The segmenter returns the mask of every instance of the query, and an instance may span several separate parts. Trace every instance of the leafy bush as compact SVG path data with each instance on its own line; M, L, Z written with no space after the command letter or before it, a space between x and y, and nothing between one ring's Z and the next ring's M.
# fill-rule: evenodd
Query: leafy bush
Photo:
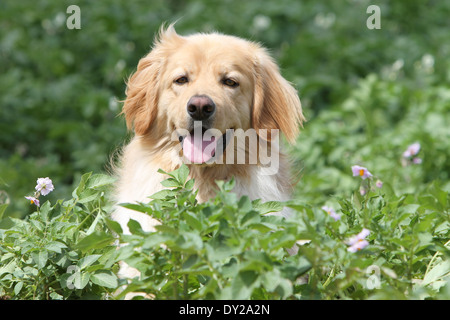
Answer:
M163 183L175 189L162 191L152 196L153 200L148 204L125 206L152 215L163 221L155 233L144 233L134 221L129 223L132 236L122 236L121 241L128 243L119 250L118 258L141 271L142 278L134 280L126 291L143 291L151 294L157 299L189 298L200 299L327 299L346 298L355 299L378 298L390 299L419 298L449 298L448 276L450 272L448 256L450 252L448 207L449 195L433 183L425 193L417 195L405 194L398 196L386 185L385 192L373 190L363 196L357 191L350 197L339 199L341 219L336 221L321 209L293 202L286 204L295 211L289 220L264 214L282 209L282 203L251 201L246 197L239 199L230 191L234 182L222 183L217 197L206 204L195 204L191 181L184 182L188 174L182 167ZM355 253L349 252L347 240L364 228L370 229L369 247ZM299 254L289 255L286 248L291 248L298 239L311 239L310 243L299 246Z
M245 196L239 199L231 192L233 181L219 183L220 190L215 198L205 203L196 203L192 180L187 180L188 170L185 165L171 173L163 185L169 188L154 194L149 204L123 204L127 208L150 214L162 222L154 232L144 232L136 221L132 220L127 224L132 235L123 234L119 223L110 220L104 192L112 179L102 175L84 175L71 200L58 202L53 208L48 201L26 220L7 218L0 223L1 247L0 289L2 295L18 299L123 298L127 292L145 292L155 299L420 299L450 299L449 277L450 273L449 210L450 196L434 182L422 193L397 195L387 184L381 188L370 188L364 196L357 190L348 197L337 199L339 219L332 218L324 209L295 201L286 203L251 201ZM120 260L140 271L141 276L131 280L123 290L115 291L125 283L125 279L118 280L114 272ZM349 250L349 239L364 229L371 230L367 236L368 246L359 250ZM289 219L269 214L280 210L285 204L294 211ZM287 248L291 248L301 239L311 240L298 246L298 254L289 254Z
M193 180L186 181L188 170L186 166L168 174L172 177L164 181L162 185L174 188L153 194L151 204L129 205L124 206L152 215L162 221L162 225L156 227L157 232L145 233L135 221L128 223L132 236L121 235L121 241L127 244L119 249L118 259L123 260L140 271L143 279L134 280L122 294L132 291L143 291L151 294L157 299L244 299L257 298L261 299L280 298L285 299L293 294L293 281L311 267L309 263L302 255L295 255L287 258L285 248L294 246L295 240L295 225L289 226L281 217L261 215L282 209L280 203L270 202L262 204L258 201L251 202L247 197L237 198L235 194L230 192L234 185L233 180L225 183L219 183L220 191L216 197L207 203L200 204L195 201L196 192L192 190Z
M103 298L107 297L118 284L117 278L113 271L115 246L111 242L113 238L112 233L105 237L95 238L98 242L108 244L100 250L93 250L83 241L88 235L91 239L96 237L100 231L105 229L105 221L108 217L105 192L112 179L108 176L84 174L80 183L73 193L73 198L67 201L58 200L53 207L48 200L25 220L13 218L6 218L0 221L0 295L16 299L69 299L80 298L84 299Z
M121 298L127 291L145 291L157 299L170 298L353 299L450 299L449 273L450 111L448 19L449 2L404 2L380 1L382 30L370 30L365 27L367 2L361 1L343 4L326 1L303 1L285 0L261 4L254 1L155 1L138 3L114 0L105 4L81 0L82 30L68 30L65 26L67 2L0 1L0 71L0 295L16 299L100 299ZM101 173L115 149L122 144L126 134L123 120L117 117L127 78L145 53L162 22L180 19L176 29L182 34L214 29L259 41L271 49L285 77L298 87L307 121L296 145L290 147L296 173L302 175L291 202L282 204L237 199L229 190L233 183L222 183L220 192L206 204L195 203L192 182L186 181L186 169L177 170L164 185L170 189L157 194L149 204L126 205L133 209L154 215L164 223L153 233L145 233L132 221L129 226L133 235L123 235L118 225L109 219L108 186L113 180ZM29 190L30 177L52 176L56 188L38 210L23 198ZM126 281L115 276L121 259L140 270L143 278L132 280L127 290L119 293ZM364 240L370 245L356 252L349 252L348 240L366 229L370 231ZM351 175L351 165L364 165L375 175L369 183ZM401 155L414 142L420 143L419 165ZM263 214L289 205L294 213L289 220ZM298 255L289 255L286 250L303 238L312 241L299 247ZM337 221L327 211L340 215Z

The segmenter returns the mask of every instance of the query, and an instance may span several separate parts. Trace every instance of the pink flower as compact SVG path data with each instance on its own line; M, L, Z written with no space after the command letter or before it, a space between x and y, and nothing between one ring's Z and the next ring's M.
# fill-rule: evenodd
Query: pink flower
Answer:
M323 206L321 209L325 211L329 215L336 221L340 219L341 218L340 215L337 214L333 208L327 206Z
M350 246L347 250L350 252L354 253L364 248L369 245L368 241L364 239L371 233L368 229L363 228L363 230L358 234L350 238L346 243Z
M403 156L404 158L408 158L413 156L417 154L420 150L421 146L419 142L418 144L417 142L410 145L404 153L403 151Z
M372 175L368 170L367 168L361 166L355 165L351 167L353 174L353 176L359 176L364 180L368 178L372 177Z
M50 178L46 177L47 178L38 178L37 180L37 184L35 188L36 191L45 196L55 189Z
M375 187L381 188L383 186L383 182L381 180L377 180L375 184L377 186Z
M418 157L414 157L412 161L414 164L421 164L422 163L422 159Z
M35 204L38 208L40 205L40 203L38 199L34 197L29 196L25 196L26 199L30 200L31 204Z

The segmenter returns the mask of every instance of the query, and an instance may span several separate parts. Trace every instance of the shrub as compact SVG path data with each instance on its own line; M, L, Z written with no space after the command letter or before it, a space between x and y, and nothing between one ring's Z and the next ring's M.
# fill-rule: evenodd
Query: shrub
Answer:
M65 201L59 200L52 206L48 200L24 220L8 217L0 221L0 295L9 297L13 299L80 299L104 298L108 297L112 290L117 287L118 282L113 267L115 262L112 258L116 247L112 244L113 237L112 233L98 237L99 232L106 229L104 222L108 215L105 194L107 186L112 182L110 177L99 174L84 174L79 185L73 192L72 199ZM83 241L87 236L105 244L101 250L92 249Z

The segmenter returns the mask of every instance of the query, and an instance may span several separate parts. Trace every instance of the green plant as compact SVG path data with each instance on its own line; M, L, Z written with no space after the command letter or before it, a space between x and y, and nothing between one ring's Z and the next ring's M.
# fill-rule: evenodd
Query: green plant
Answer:
M123 204L127 208L151 215L161 221L155 232L144 232L136 221L132 220L127 224L132 235L125 235L117 223L109 221L110 228L117 234L122 245L115 255L116 261L123 261L140 271L141 275L131 281L118 298L129 292L145 292L155 299L359 299L378 298L387 299L448 298L449 263L449 196L435 182L422 193L396 195L387 183L381 188L369 189L363 196L358 189L348 197L336 198L335 207L339 206L339 219L332 217L323 209L294 201L286 203L251 201L246 197L238 198L231 191L234 181L220 182L217 196L206 203L196 203L192 180L187 180L188 168L183 166L170 174L162 184L168 188L151 196L152 200L147 204ZM364 229L371 231L367 238L367 246L352 251L347 240ZM86 237L84 241L97 249L102 249L107 243L97 244L97 237L109 238L106 233ZM265 214L281 210L285 204L294 211L289 219ZM309 239L309 243L298 245L298 254L289 255L288 250L300 239Z
M13 299L49 299L104 298L108 296L118 283L116 275L112 272L115 261L111 259L115 249L111 242L113 238L112 234L96 241L109 243L100 250L94 250L85 244L84 238L88 236L95 237L100 231L105 229L104 221L107 215L108 208L105 193L112 180L109 176L86 174L81 179L79 186L73 192L73 198L67 201L58 200L53 207L48 200L33 213L25 219L6 218L0 221L0 295L9 297Z
M0 294L14 299L79 298L106 298L126 281L115 278L116 262L123 258L141 270L143 277L132 281L130 288L154 293L157 298L224 297L240 286L238 279L247 281L242 296L269 298L304 299L449 298L449 248L450 136L450 113L448 17L450 2L397 1L380 0L382 30L370 30L365 27L367 2L343 3L326 1L271 1L262 6L257 1L166 1L136 2L113 0L104 3L81 0L82 30L68 30L65 25L67 3L48 1L1 1L0 3L0 71ZM106 176L83 174L91 171L100 173L126 134L118 100L125 99L125 80L135 69L140 58L148 52L153 37L163 21L172 22L181 17L176 30L181 34L216 30L261 42L271 50L285 77L297 86L307 120L297 143L290 148L297 176L301 176L290 204L268 204L235 198L228 190L232 184L223 184L218 196L207 203L196 203L190 183L184 184L181 178L164 182L168 190L156 195L150 204L130 206L160 218L164 223L155 234L144 234L131 222L134 233L127 238L108 217L111 209L107 201L107 185L90 188L98 178L110 181ZM30 177L51 176L56 187L39 210L23 198L29 190ZM381 188L363 184L351 174L350 165L366 166L383 183ZM348 240L364 229L369 230L366 247L354 253L348 251ZM284 205L292 206L293 215L289 221L260 214ZM290 256L276 243L279 239L287 249L296 239L310 239L309 243L299 247L299 256ZM402 153L415 142L420 142L419 163L402 158ZM229 248L221 257L204 251L210 246ZM152 247L147 240L165 236L168 244ZM126 246L117 252L112 229ZM294 280L303 270L295 266L289 274L289 262L310 269ZM105 287L95 280L104 269ZM265 262L259 265L251 254L264 256ZM223 294L213 289L215 281L225 288ZM270 239L274 242L265 245L258 239ZM274 278L272 287L263 279ZM165 285L162 279L171 279L171 285ZM242 217L257 222L247 224ZM255 276L236 278L236 274ZM238 241L229 234L238 234Z
M239 198L232 192L234 181L218 182L219 189L216 197L205 203L195 201L196 193L186 165L168 174L169 178L162 182L165 189L151 196L150 203L122 204L126 208L148 214L161 221L154 232L144 232L136 221L130 219L128 226L131 234L123 234L119 224L109 219L110 208L104 194L113 179L103 175L84 174L70 201L59 200L53 207L48 200L26 220L7 218L0 221L1 250L0 293L13 299L28 299L123 298L127 292L145 292L155 299L435 299L448 299L450 271L449 214L450 195L435 182L417 194L403 193L397 195L388 183L372 188L364 181L364 194L357 188L349 195L332 199L322 209L296 200L288 203L252 201L246 196ZM140 271L140 276L130 280L116 278L117 264L121 260ZM270 214L281 210L284 206L291 207L292 215L288 219ZM355 247L348 241L352 238L363 241L364 245ZM288 254L295 244L299 252Z

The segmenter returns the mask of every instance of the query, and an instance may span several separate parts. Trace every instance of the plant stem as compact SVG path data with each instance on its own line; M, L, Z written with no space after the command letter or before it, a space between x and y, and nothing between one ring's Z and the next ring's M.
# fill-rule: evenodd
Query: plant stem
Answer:
M324 288L326 288L331 281L331 280L334 276L335 272L335 266L333 266L332 270L331 270L329 275L326 281L324 282L323 287Z

